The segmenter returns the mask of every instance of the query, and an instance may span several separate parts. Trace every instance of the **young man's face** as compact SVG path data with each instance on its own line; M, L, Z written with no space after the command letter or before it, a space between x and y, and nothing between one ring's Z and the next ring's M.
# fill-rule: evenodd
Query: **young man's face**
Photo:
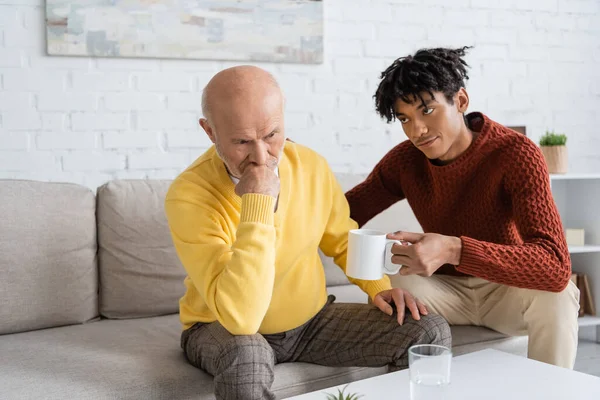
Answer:
M400 99L396 100L394 107L396 117L402 125L403 129L410 141L430 159L438 159L442 161L450 161L459 156L462 151L463 136L465 132L464 115L468 105L468 95L463 87L454 96L452 105L442 92L433 92L434 98L427 92L420 93L425 103L423 104L417 96L412 103L406 103Z

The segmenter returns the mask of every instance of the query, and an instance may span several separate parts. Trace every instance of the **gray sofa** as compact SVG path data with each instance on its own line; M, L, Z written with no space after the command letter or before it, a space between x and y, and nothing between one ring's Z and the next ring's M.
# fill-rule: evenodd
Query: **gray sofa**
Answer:
M96 194L79 185L5 180L0 182L0 398L5 399L212 399L212 378L186 363L179 345L178 299L182 296L184 271L174 251L163 211L163 199L170 181L113 181L99 188ZM299 363L276 365L275 393L282 398L384 373L384 369L324 367ZM526 338L507 338L497 332L477 327L452 327L455 355L491 347L523 355L526 351ZM324 258L329 290L341 302L365 302L367 297L349 282L329 260ZM396 205L371 222L368 226L388 231L400 229L420 229L405 202ZM361 180L363 176L339 175L340 182L346 190Z

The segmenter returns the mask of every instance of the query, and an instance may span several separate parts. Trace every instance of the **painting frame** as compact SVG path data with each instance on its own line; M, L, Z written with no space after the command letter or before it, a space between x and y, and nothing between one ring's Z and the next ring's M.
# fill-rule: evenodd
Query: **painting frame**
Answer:
M53 56L75 56L178 59L227 61L278 62L309 64L322 64L324 55L323 42L324 29L323 0L250 0L242 2L230 0L198 0L194 1L172 0L46 0L47 54Z

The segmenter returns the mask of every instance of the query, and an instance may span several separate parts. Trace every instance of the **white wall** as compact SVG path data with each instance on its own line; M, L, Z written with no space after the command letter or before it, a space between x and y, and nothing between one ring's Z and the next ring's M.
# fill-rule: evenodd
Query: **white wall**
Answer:
M535 141L546 128L564 131L569 135L570 169L574 172L600 171L600 148L596 133L600 118L600 0L325 0L325 62L321 65L260 64L278 77L288 97L287 128L290 138L309 145L327 157L335 171L366 172L395 144L405 138L398 124L386 125L375 115L372 98L381 71L398 56L405 55L421 47L476 45L466 60L472 65L468 87L472 101L471 110L479 110L506 124L526 125L530 135ZM197 126L201 89L215 72L234 63L184 60L67 58L45 56L44 4L43 0L0 0L0 178L20 178L77 182L93 187L113 178L172 178L210 144Z

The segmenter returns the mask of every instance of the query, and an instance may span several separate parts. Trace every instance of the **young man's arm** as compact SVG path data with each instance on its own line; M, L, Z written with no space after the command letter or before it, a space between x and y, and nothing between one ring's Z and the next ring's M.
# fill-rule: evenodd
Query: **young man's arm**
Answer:
M166 214L177 253L187 273L202 298L220 323L233 335L249 335L257 332L270 304L275 276L275 252L276 234L274 226L274 213L275 197L259 194L246 194L242 196L242 202L240 219L234 243L224 228L224 220L217 211L202 203L202 197L195 194L189 198L167 198L165 205Z
M532 142L527 140L515 148L516 154L511 155L511 164L507 169L505 177L505 187L509 194L513 209L513 213L516 224L524 243L520 245L503 245L480 241L467 237L462 237L462 256L457 270L499 283L518 287L558 292L562 291L568 284L571 273L571 261L560 217L552 196L547 168L541 150Z
M374 217L395 203L405 198L400 185L397 170L402 147L402 144L389 151L384 157L375 167L366 180L346 193L346 198L349 204L350 210L350 216L361 227Z
M348 239L348 232L353 229L357 229L357 223L350 218L348 203L341 188L329 166L324 162L324 169L327 168L326 184L329 190L323 191L332 195L330 213L324 233L320 243L320 249L326 256L333 257L335 263L345 272L346 266ZM349 278L350 281L360 287L372 299L382 291L391 289L391 284L388 277L384 276L382 279L375 281L368 281Z

